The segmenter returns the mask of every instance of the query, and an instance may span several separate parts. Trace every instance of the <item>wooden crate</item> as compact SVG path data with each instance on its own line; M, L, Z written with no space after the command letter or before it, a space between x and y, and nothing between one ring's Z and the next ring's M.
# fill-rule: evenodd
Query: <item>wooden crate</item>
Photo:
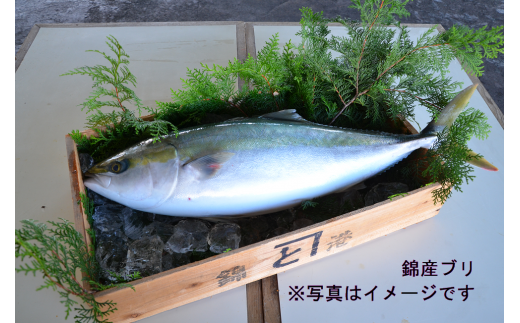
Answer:
M109 316L112 322L131 322L238 287L324 257L328 256L409 226L435 216L440 211L440 205L434 205L431 192L441 186L437 183L409 192L409 195L378 203L301 229L193 263L179 267L132 282L136 292L129 288L112 289L94 294L98 301L112 300L117 303L118 310ZM84 211L80 203L80 193L85 193L77 149L75 142L67 134L66 143L76 228L83 236L86 243L90 243L90 237L85 233L89 225ZM93 130L85 130L84 135L93 135Z

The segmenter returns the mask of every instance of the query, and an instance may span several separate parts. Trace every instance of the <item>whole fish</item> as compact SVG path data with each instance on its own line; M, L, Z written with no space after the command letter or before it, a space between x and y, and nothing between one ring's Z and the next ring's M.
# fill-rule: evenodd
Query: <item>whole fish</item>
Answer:
M160 142L144 141L96 165L87 172L86 187L119 203L135 209L158 214L189 217L214 217L263 214L285 209L299 204L303 201L346 189L392 166L420 147L428 148L435 142L437 132L452 124L456 117L465 107L476 87L472 86L462 91L443 111L436 122L432 121L419 135L400 135L339 128L312 123L305 120L293 110L285 110L253 118L238 118L219 123L190 128L180 131L177 138L173 134L162 138Z

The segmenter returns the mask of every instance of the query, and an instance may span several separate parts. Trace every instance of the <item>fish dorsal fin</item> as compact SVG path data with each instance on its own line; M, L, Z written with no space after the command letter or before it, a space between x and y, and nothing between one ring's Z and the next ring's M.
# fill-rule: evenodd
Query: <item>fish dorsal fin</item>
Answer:
M238 121L246 119L245 117L235 117L237 118L233 118L226 120L225 121L225 122L232 121Z
M207 179L213 177L220 170L224 163L228 161L233 157L234 153L226 152L221 152L217 153L203 156L185 164L182 166L190 168L196 172L199 179Z
M276 120L296 121L298 122L311 123L311 122L305 119L298 114L295 109L287 109L279 111L266 114L265 114L257 118Z

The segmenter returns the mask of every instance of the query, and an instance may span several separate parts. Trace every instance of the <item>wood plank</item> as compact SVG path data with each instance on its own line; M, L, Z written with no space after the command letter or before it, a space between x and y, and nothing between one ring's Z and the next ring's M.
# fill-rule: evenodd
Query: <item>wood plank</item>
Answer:
M278 282L277 275L273 275L262 279L263 304L264 312L264 323L281 323L281 316L279 294Z
M418 132L415 127L407 120L404 117L400 116L401 121L402 121L407 129L409 129L412 134L419 134L419 130Z
M22 45L18 51L15 57L15 72L16 72L23 60L31 45L39 31L40 28L36 23L31 29L28 35L25 39Z
M244 62L247 58L247 50L245 30L245 23L243 22L238 22L236 28L236 34L237 56L237 60ZM239 76L238 81L238 88L241 89L244 85L245 83Z
M263 278L336 253L377 238L432 217L438 213L440 206L433 206L431 190L440 188L438 183L410 192L410 195L382 202L314 225L248 246L138 280L132 283L136 291L129 288L108 290L95 294L97 301L114 300L119 310L109 316L112 322L131 322L241 286Z
M246 52L248 57L250 56L254 58L255 59L257 58L257 54L256 49L254 31L254 25L251 23L245 23L245 28L246 48ZM251 90L253 89L253 85L249 83L249 89Z
M84 242L89 250L90 252L91 237L87 234L86 230L90 227L84 210L81 204L80 193L85 194L85 191L81 174L81 169L78 156L77 147L75 143L71 137L68 134L65 138L66 144L67 158L70 176L69 175L72 195L72 200L74 215L75 229L82 234ZM89 282L83 281L83 288L90 290Z
M247 54L252 56L255 60L257 57L256 45L255 43L254 24L252 23L246 23L246 31L245 29L246 35L246 48Z
M262 294L262 280L257 280L246 285L247 307L248 323L264 323L264 312Z
M468 74L469 77L473 83L474 84L480 84L477 88L478 91L481 95L484 100L502 128L504 128L504 115L498 106L494 101L484 86L481 82L479 78L474 75Z

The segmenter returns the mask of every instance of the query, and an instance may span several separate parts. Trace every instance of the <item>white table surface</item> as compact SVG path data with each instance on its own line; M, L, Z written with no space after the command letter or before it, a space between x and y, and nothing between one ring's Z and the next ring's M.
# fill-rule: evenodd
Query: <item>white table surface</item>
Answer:
M504 131L476 90L468 106L479 109L485 113L492 128L489 138L484 141L472 139L468 145L472 150L481 154L501 171L491 172L476 168L474 181L462 187L463 193L457 192L443 205L438 215L433 218L386 236L334 255L279 274L278 279L282 322L399 322L404 323L427 322L502 322L504 318ZM308 295L308 285L323 285L322 295L328 296L327 286L342 286L340 295L345 296L345 288L361 287L361 300L340 302L335 300L328 302L323 298L316 302L306 297L304 301L291 301L290 286L304 286L304 296ZM281 45L290 40L297 45L302 39L294 35L300 28L295 26L255 26L255 43L258 51L274 33L279 32ZM405 260L422 262L431 260L438 263L437 277L402 277L402 265ZM464 82L463 88L473 84L457 62L450 64L450 75L455 80ZM423 128L430 120L425 108L417 112L416 119ZM467 285L475 290L470 290L468 299L463 303L459 289ZM455 287L455 295L447 294L453 301L446 300L440 288ZM452 266L440 264L457 260L455 270L447 276L442 275ZM330 27L335 36L347 36L342 27ZM428 28L413 28L410 34L413 40ZM392 286L395 286L395 297L384 300ZM363 295L375 287L374 301ZM431 285L435 285L436 294L428 300L423 300L432 290ZM466 277L469 261L472 261L472 273ZM419 292L415 295L399 294L402 292ZM462 262L466 263L466 271L462 272ZM424 286L430 287L423 295Z
M74 68L105 63L100 54L86 53L87 49L96 49L110 53L104 38L110 34L116 37L130 56L130 69L136 77L138 83L136 92L145 105L155 107L155 101L171 101L170 88L177 89L181 87L180 77L186 77L186 67L199 67L200 62L224 65L237 55L236 29L234 25L186 26L100 27L92 28L41 28L25 57L16 74L16 149L16 187L16 228L20 228L20 220L31 218L41 222L63 218L73 222L73 212L64 136L75 129L84 129L85 113L77 106L87 98L91 90L92 80L87 76L58 76ZM246 298L246 288L244 286L141 320L140 322L242 322L247 321ZM65 313L58 294L51 290L35 291L43 282L41 276L34 277L16 273L16 322L73 322L73 314L65 321ZM16 267L21 263L17 259Z

